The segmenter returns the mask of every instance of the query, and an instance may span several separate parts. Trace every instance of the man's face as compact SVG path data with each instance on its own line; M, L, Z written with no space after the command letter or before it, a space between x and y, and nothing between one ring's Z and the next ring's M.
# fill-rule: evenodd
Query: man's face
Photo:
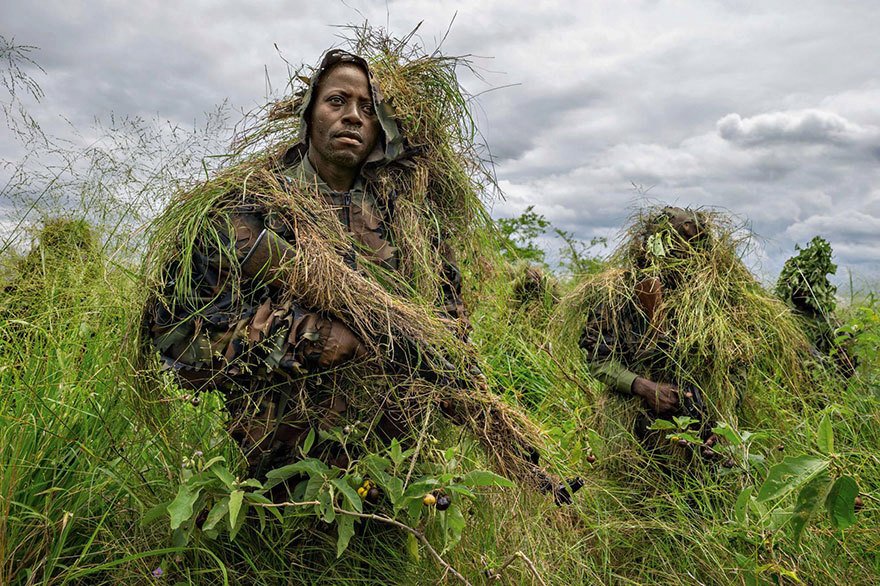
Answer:
M379 137L380 127L375 112L367 76L361 68L352 64L342 64L334 67L321 79L311 112L308 126L309 136L309 157L319 174L326 173L338 175L347 175L357 171L374 148Z

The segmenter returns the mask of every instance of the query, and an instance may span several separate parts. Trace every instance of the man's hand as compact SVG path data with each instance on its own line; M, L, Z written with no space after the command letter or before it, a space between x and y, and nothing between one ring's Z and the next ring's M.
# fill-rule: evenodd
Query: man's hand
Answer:
M657 414L663 414L672 412L677 409L679 401L679 392L676 386L665 383L658 383L642 377L638 377L633 381L631 389L634 395L641 397L649 408Z

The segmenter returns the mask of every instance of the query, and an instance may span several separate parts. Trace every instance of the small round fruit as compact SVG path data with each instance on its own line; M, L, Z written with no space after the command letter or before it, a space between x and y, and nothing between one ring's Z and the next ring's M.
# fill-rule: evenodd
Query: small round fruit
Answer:
M854 510L860 510L864 505L863 499L862 499L860 495L857 495L854 500Z
M446 511L450 506L452 501L450 497L445 494L440 494L436 499L436 509L440 511Z
M733 468L735 465L735 461L732 459L726 459L722 464L723 467L728 468Z
M678 440L678 445L681 447L686 447L690 444L689 443L685 438L684 440L683 438Z
M197 395L193 396L190 400L191 404L195 407L199 406L201 402L201 398Z
M423 504L426 506L434 506L437 501L436 497L433 494L429 493L424 496L423 500Z
M784 451L785 447L784 444L780 444L776 446L777 451Z
M587 462L591 464L596 462L597 459L595 455L593 454L589 454L586 458Z
M380 492L377 487L373 486L367 491L366 496L366 501L374 504L378 502L380 497Z
M362 499L366 499L368 491L369 490L362 486L357 489L357 493L360 497Z

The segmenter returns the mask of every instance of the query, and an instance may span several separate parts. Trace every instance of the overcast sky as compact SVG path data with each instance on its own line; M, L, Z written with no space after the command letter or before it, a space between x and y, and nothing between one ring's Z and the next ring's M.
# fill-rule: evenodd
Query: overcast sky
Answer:
M495 217L515 215L531 204L555 224L582 237L613 236L635 207L646 200L632 186L646 188L649 200L692 206L721 206L749 220L762 241L750 264L767 278L774 276L795 245L821 234L832 243L838 263L874 280L880 271L880 1L629 1L597 2L488 0L463 2L404 0L397 1L201 2L89 2L4 1L0 7L0 36L41 48L32 55L46 72L35 75L47 95L32 111L48 131L61 135L113 114L157 117L192 126L224 99L246 110L261 103L266 94L266 70L275 86L284 86L285 67L274 46L291 62L315 63L324 49L340 43L338 26L369 21L401 36L422 20L421 39L432 49L458 12L443 49L450 54L473 54L485 81L467 77L466 88L473 94L497 88L478 97L478 123L496 160L496 172L507 199L493 204ZM0 133L0 159L14 156L13 137Z

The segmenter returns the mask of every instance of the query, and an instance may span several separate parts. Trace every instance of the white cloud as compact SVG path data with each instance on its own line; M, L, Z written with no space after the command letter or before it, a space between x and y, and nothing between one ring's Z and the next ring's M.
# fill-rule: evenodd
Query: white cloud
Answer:
M866 128L853 123L836 113L822 110L803 110L799 111L781 111L766 113L743 119L739 114L731 113L720 119L717 124L718 132L723 139L746 146L754 146L786 142L845 145L873 139L877 141L880 135L875 128Z
M814 235L834 234L838 240L850 243L855 243L873 240L880 232L880 217L853 210L819 215L813 215L801 222L794 223L786 229L786 234L797 241L809 240Z

